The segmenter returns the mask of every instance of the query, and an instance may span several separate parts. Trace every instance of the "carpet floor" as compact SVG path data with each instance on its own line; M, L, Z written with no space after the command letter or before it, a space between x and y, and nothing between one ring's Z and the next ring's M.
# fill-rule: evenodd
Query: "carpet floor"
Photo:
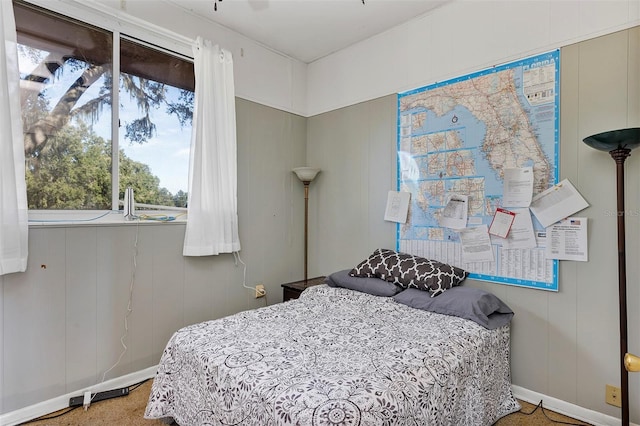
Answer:
M101 401L91 405L86 411L81 407L68 412L68 408L42 417L40 420L22 423L35 426L74 426L78 425L89 426L110 426L115 425L138 426L158 426L166 424L158 420L146 420L143 416L149 395L152 381L149 380L131 391L128 396ZM504 417L494 424L494 426L530 426L563 424L578 425L588 425L588 424L539 407L520 400L522 407L521 411Z

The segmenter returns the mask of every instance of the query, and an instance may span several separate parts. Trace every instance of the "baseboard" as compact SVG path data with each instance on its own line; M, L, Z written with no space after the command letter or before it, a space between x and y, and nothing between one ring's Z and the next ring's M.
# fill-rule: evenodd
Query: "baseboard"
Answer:
M112 389L130 386L131 385L154 377L158 366L154 366L146 369L115 378L89 388L80 389L70 393L20 409L0 415L0 425L11 426L69 407L69 398L83 394L87 390L94 392L99 392Z
M615 426L621 424L621 419L584 408L571 403L517 386L512 385L513 394L516 398L536 405L542 400L545 408L596 426ZM4 414L0 414L0 425L11 426L60 410L68 407L70 398L78 395L89 389L85 388L30 406ZM157 365L146 369L106 381L90 389L92 392L96 392L129 386L155 376ZM632 422L630 426L640 426Z
M519 399L537 405L542 399L543 403L543 407L556 412L596 426L615 426L621 424L621 419L575 405L559 399L535 392L529 390L518 386L512 385L512 390L515 397ZM634 423L630 423L630 426L640 426Z

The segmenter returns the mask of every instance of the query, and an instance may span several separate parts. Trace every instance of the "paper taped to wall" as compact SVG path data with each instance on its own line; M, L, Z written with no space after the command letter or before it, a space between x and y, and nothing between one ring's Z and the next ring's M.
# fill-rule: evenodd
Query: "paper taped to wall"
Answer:
M407 218L409 203L411 194L408 192L388 191L388 197L385 211L384 220L401 223L405 223Z

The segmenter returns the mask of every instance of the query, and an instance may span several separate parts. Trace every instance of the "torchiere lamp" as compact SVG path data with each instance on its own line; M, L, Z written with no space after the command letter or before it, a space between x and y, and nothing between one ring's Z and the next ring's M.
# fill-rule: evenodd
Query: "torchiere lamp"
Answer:
M292 170L297 176L299 180L303 182L304 186L305 209L304 224L304 285L306 288L308 277L307 270L308 248L308 205L309 185L320 171L320 169L311 167L299 167Z
M620 342L620 358L622 426L629 426L629 420L628 372L625 363L625 358L627 354L627 312L626 279L625 237L624 172L624 162L634 148L640 145L640 128L630 128L608 131L590 136L584 139L584 143L598 150L607 151L616 162L617 200L618 266Z

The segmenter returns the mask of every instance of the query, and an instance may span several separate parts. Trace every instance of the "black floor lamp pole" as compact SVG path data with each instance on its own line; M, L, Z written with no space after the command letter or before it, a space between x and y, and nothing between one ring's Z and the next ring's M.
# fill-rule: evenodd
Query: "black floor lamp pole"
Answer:
M619 362L620 366L621 410L622 426L628 426L630 422L629 413L628 371L625 364L625 358L628 350L627 305L626 262L625 217L624 162L630 155L632 149L640 145L640 128L629 128L625 129L608 131L587 137L583 141L588 145L598 150L607 151L616 163L617 215L618 272L619 309L620 347Z
M629 403L628 380L628 372L625 367L624 358L628 350L627 303L626 268L625 216L624 166L624 162L632 150L624 148L620 148L610 151L611 157L616 161L617 198L617 224L618 256L618 276L619 298L620 358L621 392L622 426L629 425Z

